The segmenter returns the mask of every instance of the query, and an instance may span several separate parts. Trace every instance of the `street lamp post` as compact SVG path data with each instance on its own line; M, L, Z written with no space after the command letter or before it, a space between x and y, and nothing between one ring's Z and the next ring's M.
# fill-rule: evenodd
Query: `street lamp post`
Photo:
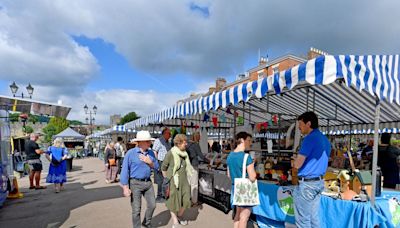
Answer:
M93 132L93 125L95 120L94 116L96 115L97 109L96 105L93 106L92 110L89 110L88 106L85 103L84 110L86 115L89 115L89 117L86 117L86 123L89 124L90 130L91 135Z
M21 96L16 95L17 92L19 87L16 85L15 81L8 87L10 87L12 94L13 92L13 97L19 97L24 98L24 94L22 91ZM29 98L32 99L32 96L34 89L31 85L30 82L29 84L26 88L27 91L29 95Z

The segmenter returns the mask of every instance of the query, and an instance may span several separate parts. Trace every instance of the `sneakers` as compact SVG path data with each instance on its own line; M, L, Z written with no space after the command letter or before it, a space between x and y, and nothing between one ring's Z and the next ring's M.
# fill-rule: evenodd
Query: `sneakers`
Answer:
M178 221L180 225L184 226L188 225L188 221L187 220L183 220L179 218L178 217Z
M147 228L151 228L154 226L150 225L146 225L143 221L141 225L143 225L141 226Z

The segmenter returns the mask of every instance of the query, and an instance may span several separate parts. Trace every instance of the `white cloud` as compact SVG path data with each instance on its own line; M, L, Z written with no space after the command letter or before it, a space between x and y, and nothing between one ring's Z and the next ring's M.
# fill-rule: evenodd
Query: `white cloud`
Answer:
M109 124L110 120L110 115L117 114L122 114L122 116L134 110L139 116L146 116L170 107L176 103L176 101L183 98L182 94L175 94L171 93L167 94L163 93L158 93L155 91L148 91L126 90L117 89L113 90L104 90L93 92L84 92L80 98L72 98L68 96L63 96L59 98L63 100L63 104L72 104L72 110L69 116L69 119L75 119L84 122L86 116L83 109L83 108L86 103L91 110L94 105L96 105L98 109L96 116L96 123Z

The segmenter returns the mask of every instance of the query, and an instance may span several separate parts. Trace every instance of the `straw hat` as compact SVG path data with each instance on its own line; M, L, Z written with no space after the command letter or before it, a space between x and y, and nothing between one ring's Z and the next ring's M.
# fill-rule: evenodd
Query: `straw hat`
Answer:
M132 141L134 142L143 141L154 141L155 139L151 137L150 133L148 132L150 131L141 131L137 132L136 138Z

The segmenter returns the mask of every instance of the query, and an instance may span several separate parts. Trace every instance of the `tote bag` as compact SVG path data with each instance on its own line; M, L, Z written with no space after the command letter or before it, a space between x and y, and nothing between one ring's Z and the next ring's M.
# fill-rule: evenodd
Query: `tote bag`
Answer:
M259 199L259 195L257 181L256 179L253 183L250 179L246 178L246 162L249 154L245 154L243 162L242 177L243 178L235 178L234 181L234 190L233 205L240 206L255 206L260 204Z

